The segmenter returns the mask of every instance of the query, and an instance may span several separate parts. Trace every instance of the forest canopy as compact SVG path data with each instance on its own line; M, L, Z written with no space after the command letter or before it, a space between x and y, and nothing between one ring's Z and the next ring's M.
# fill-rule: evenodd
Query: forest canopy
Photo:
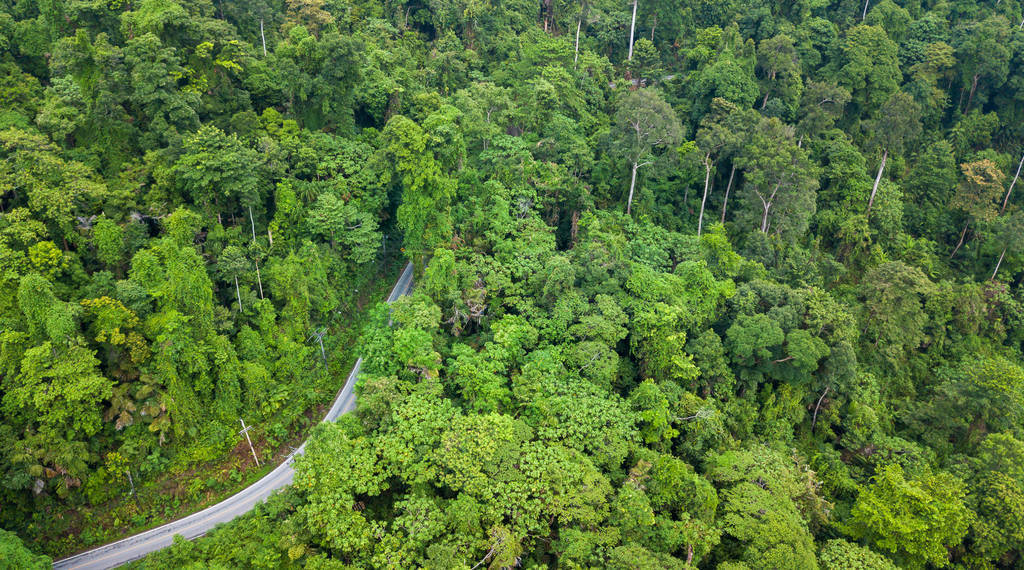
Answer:
M205 538L154 554L139 567L481 568L1019 568L1024 562L1024 215L1019 180L1024 159L1024 2L949 0L655 0L558 2L311 0L211 2L204 0L0 0L0 526L0 547L31 564L46 564L30 550L57 556L152 523L257 471L239 459L209 484L201 469L240 457L239 418L253 424L264 461L315 422L315 412L343 383L347 357L363 356L356 412L315 428L292 487ZM401 261L415 266L415 292L390 306L368 296ZM134 495L136 485L169 499L156 508Z

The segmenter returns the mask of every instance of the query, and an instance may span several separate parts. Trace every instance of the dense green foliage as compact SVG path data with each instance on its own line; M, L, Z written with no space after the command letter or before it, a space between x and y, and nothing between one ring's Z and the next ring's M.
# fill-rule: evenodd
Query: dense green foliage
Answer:
M34 554L26 548L19 537L11 531L0 530L0 559L2 559L5 567L10 568L14 568L38 570L46 569L51 567L51 561L48 557Z
M313 35L307 27L270 23L274 64L240 41L239 31L209 4L32 2L0 2L0 505L0 523L55 554L156 522L190 503L240 484L251 459L238 432L241 418L255 427L252 437L265 460L317 416L308 410L330 400L342 382L352 334L345 334L361 297L378 291L387 232L393 225L392 186L382 174L387 149L377 133L355 136L351 84L361 71L361 45L336 33ZM324 359L313 332L326 331ZM228 463L212 472L204 466L213 460Z
M101 503L120 491L129 472L147 478L220 456L235 443L239 415L261 423L268 439L282 439L337 382L326 372L308 335L349 313L387 234L398 234L417 271L417 293L391 307L376 307L357 350L365 357L357 413L316 429L291 490L199 543L182 543L140 564L156 568L211 564L250 567L852 568L1017 568L1024 564L1024 217L1017 185L1024 145L1024 2L952 0L703 0L699 2L407 2L347 0L105 2L9 0L0 4L0 363L3 524L31 539L54 509Z

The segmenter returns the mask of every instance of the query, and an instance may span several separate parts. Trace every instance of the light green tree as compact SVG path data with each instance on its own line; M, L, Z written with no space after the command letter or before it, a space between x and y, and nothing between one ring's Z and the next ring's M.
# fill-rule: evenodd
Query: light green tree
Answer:
M614 119L613 141L615 152L627 161L631 168L631 174L626 211L627 215L631 213L638 170L653 163L662 154L667 150L674 149L681 139L683 131L675 112L656 90L647 88L630 92L620 101Z
M891 553L899 564L912 568L923 568L930 564L939 567L949 566L949 549L958 545L967 533L972 515L965 505L966 488L962 481L945 472L925 474L908 480L898 464L883 467L874 477L870 485L861 489L853 506L847 528L852 537L865 540L879 548Z
M450 241L452 233L451 205L455 195L456 185L454 181L442 174L437 161L427 147L428 139L422 128L410 119L402 116L394 116L388 123L383 132L387 147L387 154L393 160L394 170L402 189L402 202L397 211L398 222L404 233L406 255L410 257L421 272L424 259L434 248Z

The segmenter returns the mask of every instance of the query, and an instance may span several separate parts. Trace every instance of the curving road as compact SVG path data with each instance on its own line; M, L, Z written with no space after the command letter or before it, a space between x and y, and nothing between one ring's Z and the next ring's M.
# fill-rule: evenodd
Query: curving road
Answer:
M53 564L54 569L103 570L116 567L138 559L172 544L174 535L180 535L190 540L203 535L218 524L229 521L253 508L268 497L274 491L291 483L294 475L292 464L294 456L304 452L305 442L280 465L257 482L225 500L196 513L164 525L94 549L58 561ZM323 420L332 421L355 408L354 384L360 370L362 359L359 358ZM412 285L412 263L406 266L387 299L389 303L408 293Z

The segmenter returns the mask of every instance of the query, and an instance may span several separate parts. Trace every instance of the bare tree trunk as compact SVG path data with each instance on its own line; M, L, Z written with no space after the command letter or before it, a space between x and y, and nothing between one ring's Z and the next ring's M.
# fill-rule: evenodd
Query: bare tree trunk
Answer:
M262 43L263 55L265 58L267 55L266 44L264 32L264 22L262 18L260 21L260 31Z
M877 175L874 184L870 197L866 213L866 216L870 214L871 209L873 205L880 182L886 163L889 150L885 149L883 155Z
M724 197L722 209L720 222L724 224L726 214L727 204L728 199L732 184L736 168L735 164L733 164L731 170Z
M862 20L863 22L866 18L866 14L868 10L869 0L865 0L865 2L862 15Z
M248 208L249 212L252 230L252 240L254 244L256 242L255 231L255 227L253 215L252 211L251 206Z
M575 40L574 69L578 61L579 46L579 42L583 16L581 11L581 15L578 23Z
M816 419L822 402L824 398L827 394L830 388L827 385L821 396L818 400L813 414L811 430L813 434L816 423Z
M709 191L710 176L712 164L710 160L710 153L708 153L704 160L706 172L704 190L700 210L698 222L698 238L702 233L702 226L705 207L706 202Z
M655 14L654 18L654 21L652 25L650 37L650 40L653 44L654 40L655 31L657 24L657 16Z
M628 60L631 61L633 53L634 36L637 7L638 0L634 0L632 14L629 43Z
M968 99L967 104L964 110L965 114L969 108L976 90L978 83L979 75L975 74L972 79L972 85Z
M759 191L756 193L763 204L763 214L761 228L762 233L767 234L770 226L768 218L772 204L777 193L781 186L781 179L776 185L776 186L766 201L761 195Z
M1001 207L1000 214L1004 212L1008 204L1009 199L1013 189L1020 175L1021 171L1021 167L1024 166L1024 155L1022 155L1022 158L1018 166L1015 176L1012 181Z
M264 299L264 296L260 272L258 265L258 261L254 261L257 274L259 290L261 299Z
M239 310L241 313L242 309L242 304L237 276L237 274L234 278L236 286L236 293L238 300L239 306Z
M631 215L631 206L634 194L635 185L638 167L638 163L634 162L633 164L630 188L627 203L627 215Z
M959 241L953 251L950 255L951 260L955 255L964 242L966 233L969 226L969 221L965 226L961 234Z
M999 269L1002 262L1004 258L1007 249L1004 245L1004 247L999 258L992 275L991 280L995 280Z
M764 110L766 106L767 100L769 99L770 91L767 91L762 101L761 105L760 110Z

